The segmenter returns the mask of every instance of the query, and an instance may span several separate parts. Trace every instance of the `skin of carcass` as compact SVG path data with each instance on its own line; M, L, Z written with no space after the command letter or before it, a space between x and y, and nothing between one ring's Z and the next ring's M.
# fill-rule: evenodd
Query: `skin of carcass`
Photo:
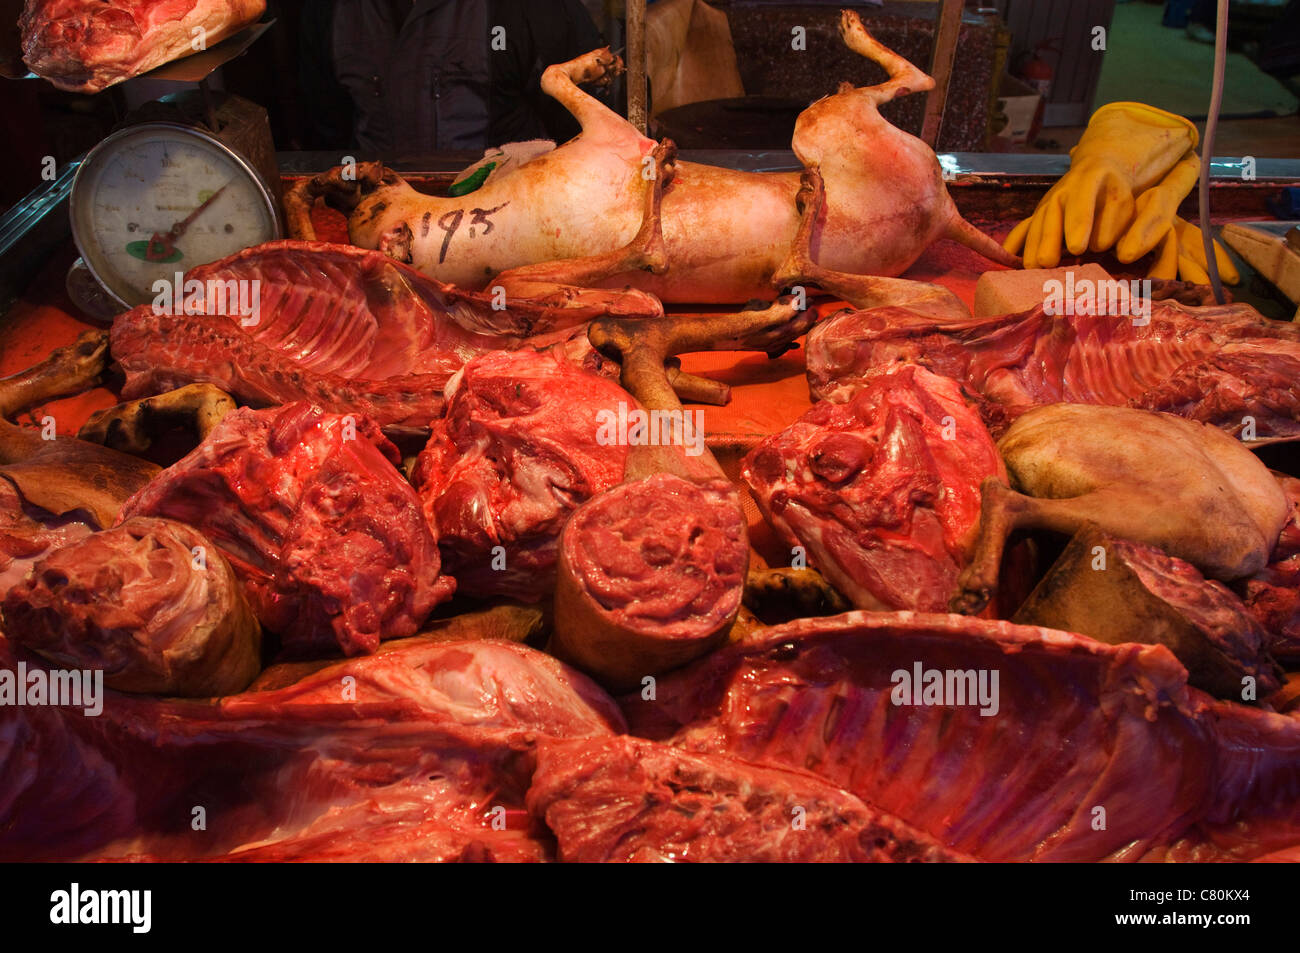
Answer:
M1167 414L1130 408L1075 404L1051 404L1021 415L997 444L1017 493L995 479L985 480L976 557L963 573L952 606L955 611L980 612L996 586L1003 544L1013 530L1034 528L1072 534L1091 522L1114 536L1158 547L1167 554L1189 562L1210 578L1231 581L1262 570L1290 514L1287 499L1277 480L1250 450L1218 428Z
M334 178L331 188L350 195L349 234L353 244L381 250L440 280L468 288L483 288L504 271L522 270L530 278L591 287L638 288L668 302L728 303L772 298L790 272L782 267L797 251L801 173L753 173L678 161L662 202L662 260L652 265L628 261L616 251L632 242L647 213L645 194L656 174L655 143L576 85L607 77L619 61L606 49L545 70L542 88L567 107L583 127L578 137L456 199L420 194L393 173L357 167L366 188ZM849 47L886 67L891 79L877 86L842 90L811 105L797 120L792 146L800 161L824 177L826 200L803 254L830 272L886 276L902 273L936 238L953 237L1003 265L1019 262L960 217L944 185L938 160L929 146L885 121L876 107L900 95L931 88L934 80L871 38L854 12L843 12L840 34ZM302 238L310 228L310 196L307 211L290 209L291 228Z

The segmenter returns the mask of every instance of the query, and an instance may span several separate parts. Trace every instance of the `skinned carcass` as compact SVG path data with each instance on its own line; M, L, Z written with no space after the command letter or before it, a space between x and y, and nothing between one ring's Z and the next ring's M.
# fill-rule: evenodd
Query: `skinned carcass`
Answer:
M232 35L258 19L266 8L265 0L28 0L20 20L24 61L35 72L59 88L75 92L94 93L173 60L193 54Z
M698 752L811 771L954 849L986 861L1088 861L1137 858L1178 844L1205 824L1230 832L1231 821L1251 817L1276 828L1270 836L1237 836L1239 856L1254 856L1300 840L1293 820L1300 724L1294 719L1215 701L1186 685L1186 672L1164 646L1111 645L1066 633L952 615L855 612L764 629L658 681L654 701L633 693L621 699L632 733Z
M842 313L816 327L808 337L807 365L811 392L817 399L881 366L910 361L954 380L986 399L985 417L996 436L1009 420L1034 407L1063 402L1127 406L1164 411L1211 424L1248 439L1300 435L1300 394L1295 385L1300 368L1300 328L1265 318L1245 304L1189 308L1170 301L1152 301L1150 316L1054 315L1039 307L1025 313L973 319L937 318L894 307Z
M192 525L213 541L237 573L263 626L281 636L285 650L294 655L339 651L349 655L373 651L382 639L413 635L435 605L450 597L455 583L441 574L436 538L422 515L418 497L397 469L401 457L375 424L363 416L329 414L303 401L260 411L242 408L227 415L202 444L139 491L123 508L122 519L138 515L162 516Z
M448 385L446 415L434 423L430 440L417 460L411 476L431 526L436 527L445 571L457 580L457 593L482 598L497 596L532 602L553 593L558 539L564 523L577 505L623 481L628 445L604 437L604 418L639 410L638 402L613 380L572 363L556 352L527 349L489 353L470 362Z
M421 194L376 163L333 172L301 184L286 198L291 231L300 238L312 238L311 205L320 194L349 214L350 241L408 262L425 273L470 289L500 283L512 298L534 296L517 290L538 284L641 289L665 301L732 303L771 298L787 280L785 267L799 232L800 173L751 173L685 162L676 163L674 181L663 202L663 241L650 256L630 259L620 251L632 243L644 219L645 194L652 188L655 143L577 86L609 77L621 64L606 48L545 70L541 87L567 108L582 126L581 136L488 181L479 190L458 198ZM937 158L927 145L883 120L876 107L899 96L932 88L934 80L871 38L854 11L844 10L839 32L847 47L884 67L890 78L878 86L845 90L812 104L797 120L791 147L802 163L825 177L827 202L818 245L819 264L830 272L897 276L935 240L950 237L1005 265L1019 261L959 216L945 187Z
M546 860L550 854L546 833L528 821L523 800L532 775L533 749L541 739L615 733L625 726L614 702L581 674L526 646L494 641L433 643L417 638L398 643L393 651L341 662L277 690L247 692L208 703L103 693L98 717L55 705L0 707L0 860L146 859L151 860ZM0 685L40 666L0 637ZM192 826L195 806L204 808L206 825Z
M197 382L213 383L243 403L261 406L308 400L336 413L363 413L387 428L425 429L443 410L442 387L467 360L488 350L514 347L530 336L544 344L563 337L570 327L609 309L589 310L577 305L561 311L515 299L508 310L494 307L491 294L471 295L428 278L376 252L325 243L282 241L260 245L187 272L184 283L195 292L177 312L144 304L118 316L113 325L110 349L127 376L123 397L143 397ZM258 283L256 313L230 313L228 282Z
M962 569L971 555L980 506L980 483L986 478L1006 481L1006 471L982 420L964 399L957 383L914 364L883 370L821 402L781 433L768 437L743 460L742 475L764 515L788 545L805 549L809 562L858 608L944 611Z

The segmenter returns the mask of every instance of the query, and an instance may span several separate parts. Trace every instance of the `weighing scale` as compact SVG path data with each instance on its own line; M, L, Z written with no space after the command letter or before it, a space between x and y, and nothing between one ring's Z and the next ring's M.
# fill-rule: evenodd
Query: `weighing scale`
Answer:
M88 314L102 320L159 297L153 285L160 280L175 282L177 274L283 236L280 177L266 109L240 97L210 90L206 77L221 64L238 55L271 24L260 24L204 53L157 68L150 77L198 83L198 88L172 94L140 107L82 159L71 187L69 210L73 239L81 256L68 272L67 288L75 303Z

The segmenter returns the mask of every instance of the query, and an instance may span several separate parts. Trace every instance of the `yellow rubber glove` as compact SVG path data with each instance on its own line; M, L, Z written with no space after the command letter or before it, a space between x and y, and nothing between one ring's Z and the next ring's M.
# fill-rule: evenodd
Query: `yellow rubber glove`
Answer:
M1198 227L1176 217L1159 244L1159 252L1148 274L1152 278L1172 279L1176 278L1198 284L1210 284L1202 234ZM1231 259L1216 239L1214 246L1221 280L1226 285L1237 285L1241 277Z
M1135 201L1135 216L1131 224L1115 246L1115 256L1120 262L1130 263L1149 253L1164 240L1174 222L1180 204L1196 185L1200 169L1200 161L1195 152L1190 150L1160 182L1140 194Z
M1040 202L1032 216L1019 224L1007 238L1004 247L1013 254L1023 252L1024 268L1057 267L1063 246L1072 254L1110 249L1132 223L1136 212L1136 197L1161 181L1199 141L1195 126L1184 118L1143 104L1123 102L1103 106L1093 114L1084 135L1072 151L1070 168Z

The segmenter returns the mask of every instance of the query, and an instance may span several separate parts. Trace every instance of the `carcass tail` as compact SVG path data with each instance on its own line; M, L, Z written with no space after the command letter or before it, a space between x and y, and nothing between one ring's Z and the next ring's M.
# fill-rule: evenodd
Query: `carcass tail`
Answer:
M1021 268L1023 264L1021 258L1006 251L997 241L980 230L963 218L954 210L950 223L945 231L944 236L970 248L991 261L1013 268Z

